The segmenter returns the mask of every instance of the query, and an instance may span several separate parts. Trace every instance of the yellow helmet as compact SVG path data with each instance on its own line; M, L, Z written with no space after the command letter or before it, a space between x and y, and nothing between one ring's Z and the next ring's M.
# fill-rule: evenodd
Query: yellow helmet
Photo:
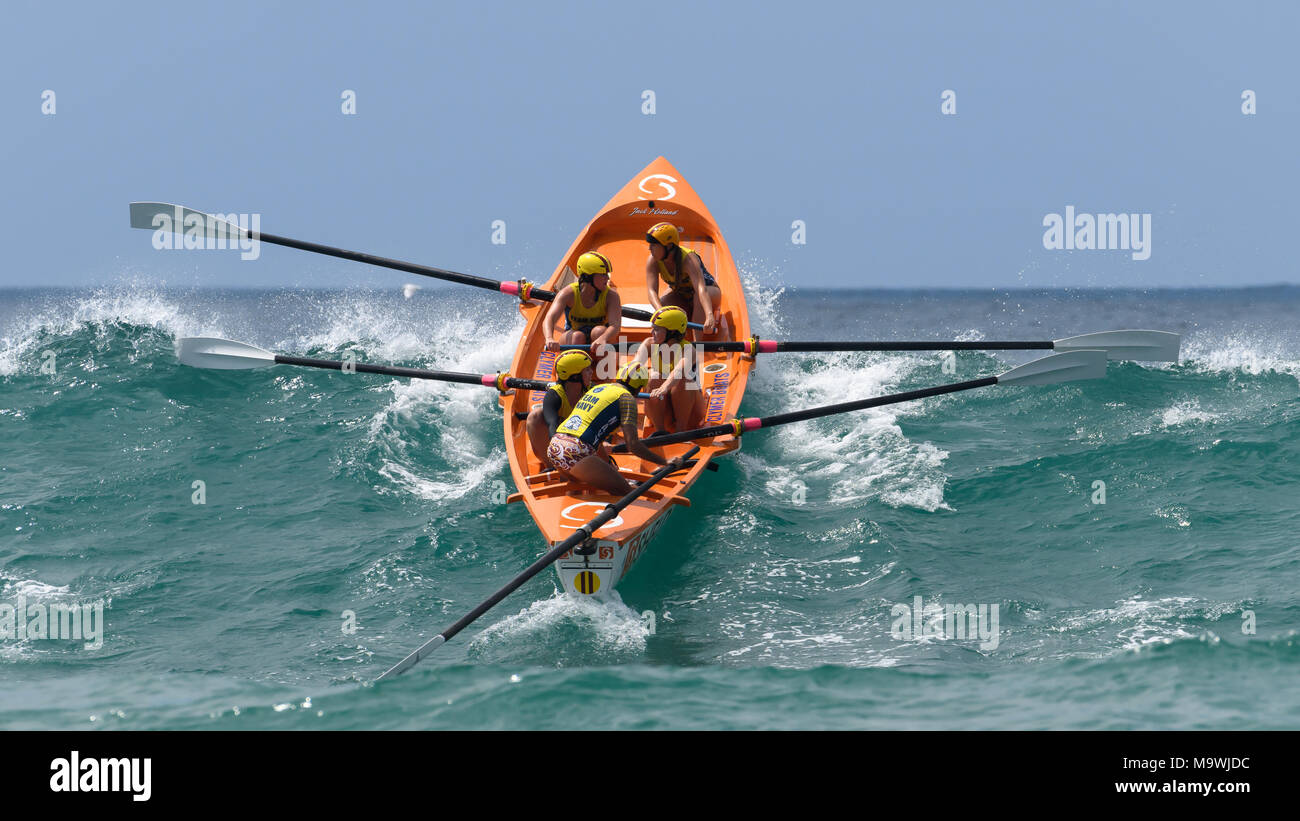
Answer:
M620 366L616 376L616 381L625 383L632 389L638 391L646 386L649 381L649 375L644 365L633 361Z
M666 306L656 310L651 319L652 325L664 328L671 332L675 332L679 334L684 334L688 326L688 317L684 310L675 306Z
M595 252L588 252L581 255L577 261L577 272L579 276L592 276L602 274L612 274L612 265L610 261L605 255Z
M660 222L651 227L646 235L646 241L667 246L680 243L680 235L677 227L667 222Z
M591 358L586 352L579 350L570 350L559 356L555 362L554 371L556 381L565 382L580 376L585 369L592 367L593 363Z

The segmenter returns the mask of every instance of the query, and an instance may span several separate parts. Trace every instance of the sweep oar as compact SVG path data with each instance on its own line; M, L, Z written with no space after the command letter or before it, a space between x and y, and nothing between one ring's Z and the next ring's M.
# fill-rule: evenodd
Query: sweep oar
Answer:
M739 436L749 431L875 407L904 402L950 393L995 385L1040 385L1104 377L1106 369L1106 352L1098 350L1082 350L1046 356L999 375L900 393L758 418L734 419L728 423L675 433L648 437L642 441L650 447L728 434ZM626 444L619 444L612 451L621 452L626 451Z
M488 386L503 390L513 388L532 390L547 390L550 382L512 377L502 374L479 374L447 372L415 368L280 355L248 344L218 338L200 337L188 337L178 340L178 357L181 363L189 366L213 369L250 369L280 364L337 370L353 370L360 372Z
M503 373L479 374L440 371L399 366L382 365L281 355L244 343L219 338L199 337L186 337L178 340L178 360L188 366L212 369L251 369L280 364L336 370L353 370L357 372L480 385L496 388L503 392L508 389L547 390L552 383L546 381L511 377ZM639 393L638 398L650 398L648 393ZM527 418L526 412L518 418Z
M644 481L619 500L609 505L570 537L559 543L543 556L459 620L424 644L397 664L378 677L377 682L393 678L416 664L458 633L542 570L553 563L562 555L592 537L595 532L663 478L678 468L674 459L654 472ZM678 458L684 463L699 450L699 446L695 446Z
M809 342L764 340L755 337L748 340L730 342L696 342L704 351L758 353L787 352L976 350L1052 350L1059 352L1086 350L1103 350L1111 360L1156 361L1177 361L1180 347L1180 335L1172 332L1145 330L1114 330L1086 334L1055 340L1025 341L824 341Z
M230 241L248 239L321 254L500 292L518 297L523 301L534 299L549 302L555 299L556 293L536 287L527 280L503 281L397 260L249 230L222 218L183 206L156 202L132 202L130 206L130 227L148 230L166 230L182 236L194 232L206 237L208 229L218 239ZM650 322L652 313L639 309L623 306L622 316ZM699 329L704 326L690 322L692 327Z

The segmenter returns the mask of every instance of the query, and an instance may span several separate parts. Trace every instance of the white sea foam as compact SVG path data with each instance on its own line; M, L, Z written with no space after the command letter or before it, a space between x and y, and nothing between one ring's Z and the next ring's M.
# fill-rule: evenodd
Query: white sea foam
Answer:
M1161 424L1166 427L1172 427L1185 424L1210 421L1220 418L1221 414L1201 410L1199 400L1193 399L1179 402L1161 412Z
M50 302L13 317L0 334L0 376L12 375L25 366L36 367L39 352L35 350L43 336L68 336L92 327L101 334L114 325L149 327L173 336L223 336L222 327L214 318L202 319L192 315L177 301L151 285L129 284L98 289L68 300Z
M852 504L874 498L893 507L914 507L928 511L950 509L942 497L947 478L942 465L949 454L929 443L913 443L903 433L897 422L899 415L923 412L914 406L903 410L896 406L888 406L791 424L773 439L782 457L774 464L762 464L758 476L770 494L790 497L799 482L830 482L828 501L833 504ZM757 373L756 390L786 398L779 413L889 393L916 368L933 364L933 357L845 353L826 353L810 363L790 358L769 357ZM741 462L751 468L757 462Z
M482 651L491 646L508 643L544 644L558 632L576 627L598 648L619 653L639 654L644 652L651 628L641 614L626 605L616 590L592 596L577 597L562 593L533 603L520 612L505 618L484 630L470 642L470 651Z
M1261 339L1242 333L1210 338L1194 336L1184 341L1181 356L1183 361L1189 363L1198 371L1215 373L1238 372L1250 375L1257 375L1269 372L1284 373L1300 380L1300 360L1284 351L1282 340L1273 338Z
M1196 635L1183 623L1185 619L1198 618L1214 619L1241 607L1240 603L1206 603L1192 597L1174 596L1150 600L1134 596L1119 602L1113 607L1079 613L1061 618L1052 630L1063 633L1108 631L1115 629L1114 640L1120 651L1138 651L1151 645L1171 643L1179 639L1192 638Z

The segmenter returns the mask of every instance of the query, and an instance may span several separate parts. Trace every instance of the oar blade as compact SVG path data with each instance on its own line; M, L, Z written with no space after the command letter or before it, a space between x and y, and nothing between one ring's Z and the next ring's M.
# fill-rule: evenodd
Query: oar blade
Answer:
M380 675L375 681L380 682L395 678L420 661L439 646L445 643L444 637L440 634L431 639L414 652L410 654L400 662Z
M1103 350L1078 350L1065 353L1052 354L1022 365L996 377L998 385L1044 385L1079 380L1102 378L1106 375L1107 352Z
M1053 349L1058 352L1099 349L1106 351L1108 358L1114 360L1149 361L1158 362L1178 362L1181 338L1177 333L1148 330L1113 330L1076 336L1054 341Z
M156 202L132 202L129 207L131 228L150 230L162 230L179 235L202 228L202 236L217 239L237 240L245 236L248 231L237 224L216 216L175 204Z
M203 337L188 337L177 340L177 356L181 363L189 366L212 369L246 369L264 367L275 364L275 354L248 344L219 338Z

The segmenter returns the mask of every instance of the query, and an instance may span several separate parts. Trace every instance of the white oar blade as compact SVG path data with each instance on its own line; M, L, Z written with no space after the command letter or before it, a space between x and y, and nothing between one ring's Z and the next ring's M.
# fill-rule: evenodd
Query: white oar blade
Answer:
M1013 369L997 377L999 385L1014 384L1019 385L1043 385L1078 380L1102 378L1106 375L1107 352L1102 350L1078 350L1069 352L1049 355Z
M209 214L178 205L156 202L132 202L130 206L130 220L132 228L164 231L177 234L196 233L201 236L215 239L238 240L248 234L244 228L217 215Z
M1081 335L1054 341L1054 351L1065 352L1089 349L1098 349L1106 351L1108 358L1114 360L1178 362L1181 337L1177 333L1147 330L1115 330Z
M189 366L213 369L246 369L264 367L275 364L275 354L248 344L219 338L201 337L180 338L177 342L177 355L181 363Z

